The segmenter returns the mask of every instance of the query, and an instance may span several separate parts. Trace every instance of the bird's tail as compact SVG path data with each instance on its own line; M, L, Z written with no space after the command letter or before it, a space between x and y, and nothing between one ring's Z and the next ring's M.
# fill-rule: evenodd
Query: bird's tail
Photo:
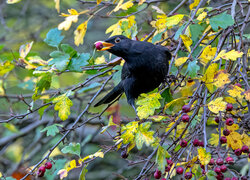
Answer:
M104 97L97 103L93 106L96 107L100 105L109 103L116 99L116 98L124 92L123 86L121 82L118 85Z

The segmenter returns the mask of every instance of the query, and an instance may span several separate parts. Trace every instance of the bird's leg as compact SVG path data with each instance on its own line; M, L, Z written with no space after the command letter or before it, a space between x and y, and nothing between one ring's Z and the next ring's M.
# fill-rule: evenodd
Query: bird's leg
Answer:
M128 100L128 104L130 104L134 110L136 115L136 119L139 119L138 114L137 116L137 111L135 105L134 99L133 98L129 98Z

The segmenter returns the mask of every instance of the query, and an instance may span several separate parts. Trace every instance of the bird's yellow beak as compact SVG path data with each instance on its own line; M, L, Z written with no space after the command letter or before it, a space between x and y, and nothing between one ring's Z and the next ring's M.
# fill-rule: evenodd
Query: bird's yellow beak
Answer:
M98 41L94 43L97 50L100 51L104 51L109 49L114 46L114 44L105 42L106 41Z

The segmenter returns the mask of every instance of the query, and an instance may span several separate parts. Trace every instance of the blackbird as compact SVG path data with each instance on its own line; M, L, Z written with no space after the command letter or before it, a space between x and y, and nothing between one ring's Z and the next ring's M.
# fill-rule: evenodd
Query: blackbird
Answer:
M168 71L169 64L168 62L171 58L171 54L167 48L163 46L153 44L148 42L138 41L132 40L126 37L121 35L116 35L118 36L113 36L108 39L104 41L97 41L95 44L96 49L100 51L106 50L111 53L119 57L122 57L125 61L122 70L121 76L121 80L118 85L97 103L93 106L95 107L104 104L110 103L123 93L125 92L127 98L127 102L135 109L135 99L142 93L146 93L151 91L158 87L165 79L167 75Z

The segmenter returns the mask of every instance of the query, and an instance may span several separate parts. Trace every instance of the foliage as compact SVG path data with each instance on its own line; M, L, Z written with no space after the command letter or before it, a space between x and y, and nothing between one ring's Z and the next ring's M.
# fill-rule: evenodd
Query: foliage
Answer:
M56 17L49 13L43 15L52 21L48 29L38 28L34 36L40 38L22 38L20 43L6 33L7 40L1 36L6 30L0 30L0 100L2 104L0 123L0 151L3 156L0 160L0 178L8 179L24 177L31 180L31 176L38 176L38 168L45 166L46 161L51 161L53 166L42 175L49 179L106 179L118 179L135 179L152 178L154 172L161 171L162 177L180 179L182 175L176 171L178 167L184 167L184 173L192 172L193 179L217 179L211 161L228 156L233 157L235 163L230 165L225 176L230 177L250 174L246 170L249 151L243 149L244 145L250 147L249 124L250 111L249 68L249 34L247 34L249 20L249 2L244 1L224 3L209 3L201 0L187 1L183 4L175 1L147 0L115 0L79 1L77 5L72 4L72 0L49 2L45 1L38 2L46 4L47 8L61 16L60 22L55 21ZM124 61L111 55L107 52L98 52L92 49L91 41L104 40L97 36L105 33L112 36L121 34L135 40L145 41L166 46L172 53L169 76L166 77L166 82L152 92L141 94L136 103L137 115L133 113L132 107L125 105L123 95L118 103L96 108L92 106L101 93L119 83ZM22 13L31 18L34 14L34 8L26 13L30 1L7 0L8 8L23 8ZM2 13L0 5L0 19L5 29L16 29L17 25L11 25L16 19L6 19L11 11ZM129 160L123 160L117 156L117 151L121 151L121 157ZM92 176L99 170L100 177ZM100 26L98 33L93 30ZM226 142L221 141L222 137L226 138ZM68 13L59 13L66 9ZM12 39L12 48L8 40ZM229 130L229 134L225 134L225 130ZM30 31L23 29L23 33ZM34 20L32 22L38 26Z

